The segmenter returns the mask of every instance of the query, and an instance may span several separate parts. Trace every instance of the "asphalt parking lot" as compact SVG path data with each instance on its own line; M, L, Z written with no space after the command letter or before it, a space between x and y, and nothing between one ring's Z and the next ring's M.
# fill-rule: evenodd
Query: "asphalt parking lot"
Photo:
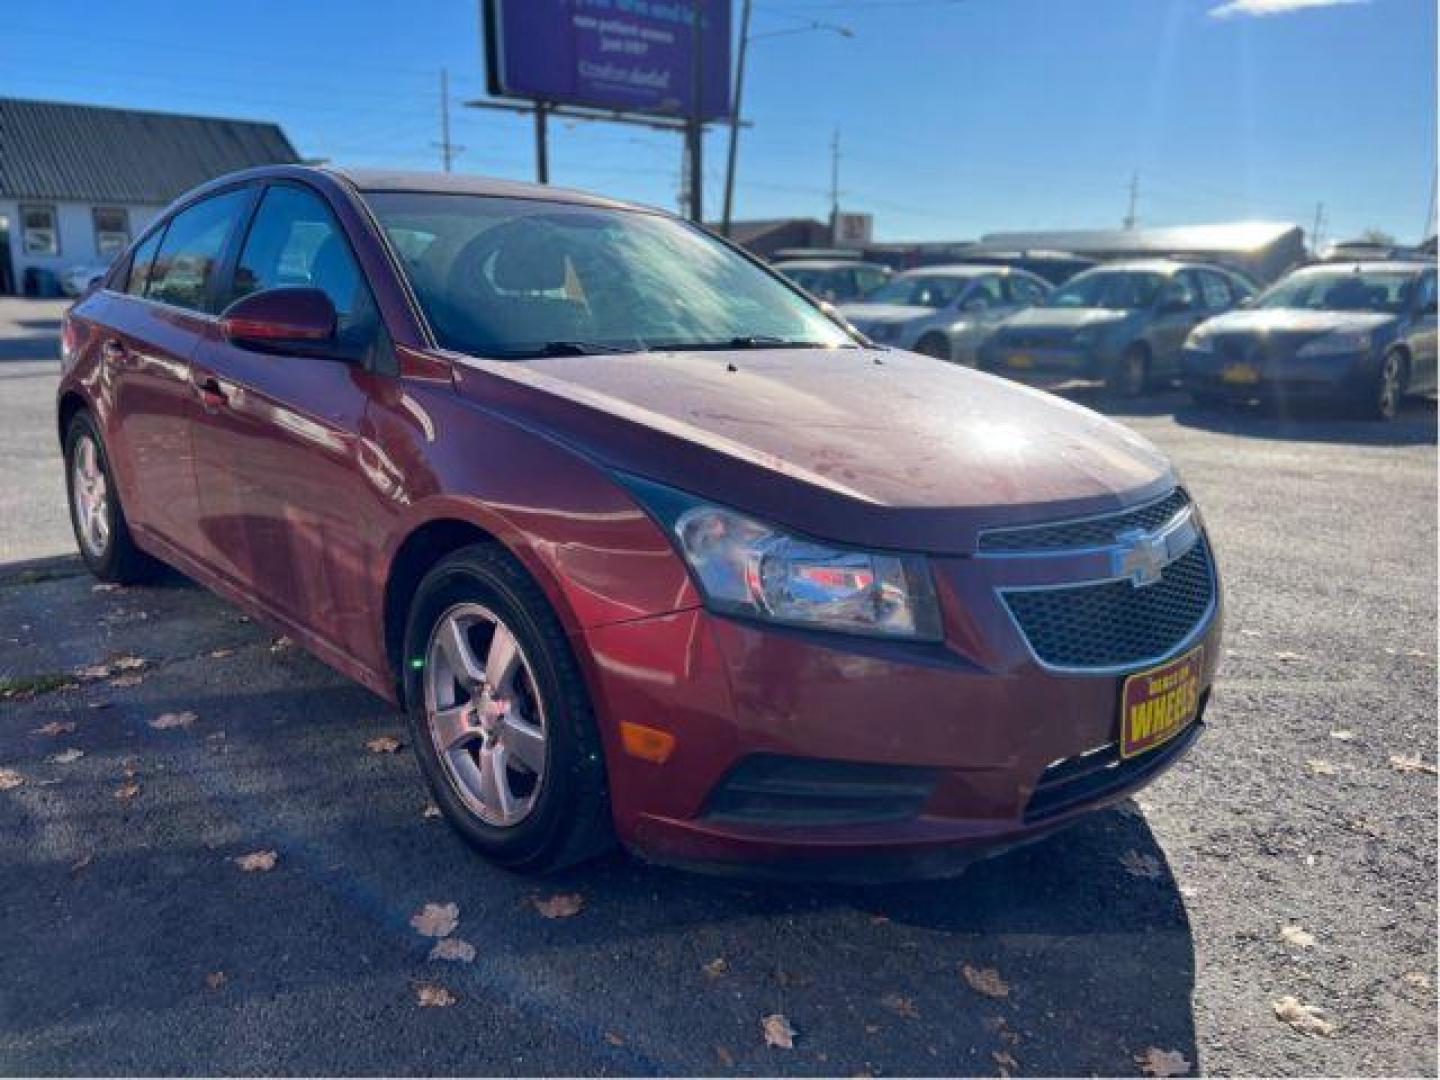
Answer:
M538 883L489 868L432 816L408 747L401 719L375 698L178 576L147 589L98 589L73 559L28 560L70 551L50 416L55 364L14 343L0 356L0 718L0 1073L1125 1074L1143 1070L1284 1075L1436 1073L1436 427L1434 401L1412 405L1397 425L1194 410L1176 393L1142 400L1122 417L1173 455L1206 513L1228 590L1227 654L1204 738L1187 760L1134 801L944 883L866 889L745 883L654 869L619 854ZM453 905L472 961L438 961L410 920L428 904ZM795 1032L792 1049L767 1046L761 1020L778 1013Z

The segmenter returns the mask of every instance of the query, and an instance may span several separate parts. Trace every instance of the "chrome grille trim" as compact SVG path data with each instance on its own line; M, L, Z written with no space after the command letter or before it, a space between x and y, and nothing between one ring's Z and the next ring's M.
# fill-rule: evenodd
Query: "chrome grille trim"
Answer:
M1006 526L982 530L977 539L977 554L981 557L1048 556L1100 551L1111 547L1119 533L1137 528L1153 531L1167 531L1182 513L1193 513L1193 504L1184 489L1177 486L1165 494L1136 506L1119 511L1030 525Z

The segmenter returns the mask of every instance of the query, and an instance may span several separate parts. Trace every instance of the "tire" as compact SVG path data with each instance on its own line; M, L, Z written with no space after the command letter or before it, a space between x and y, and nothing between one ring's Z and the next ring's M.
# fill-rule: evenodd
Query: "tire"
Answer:
M924 355L947 361L953 360L951 347L949 341L941 334L926 334L919 341L915 347L915 351Z
M1126 348L1110 369L1106 378L1106 390L1115 397L1128 399L1136 397L1143 393L1150 380L1150 356L1144 345L1135 344Z
M478 544L458 550L435 566L421 582L411 608L405 638L405 690L409 723L416 755L435 802L462 837L495 864L520 872L543 873L569 866L610 848L613 838L601 748L590 702L568 639L542 591L516 559L497 544Z
M82 410L73 417L66 432L64 454L68 501L72 528L81 557L92 574L102 581L125 585L141 583L154 577L161 565L137 547L130 532L102 439L90 414Z
M1382 422L1389 422L1396 419L1405 393L1408 380L1408 363L1403 351L1391 348L1383 357L1380 368L1371 383L1368 395L1361 405L1360 412L1363 417Z

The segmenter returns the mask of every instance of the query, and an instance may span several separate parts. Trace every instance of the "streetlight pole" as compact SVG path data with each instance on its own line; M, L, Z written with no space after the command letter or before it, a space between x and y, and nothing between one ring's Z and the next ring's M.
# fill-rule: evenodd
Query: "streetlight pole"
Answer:
M689 128L687 132L690 199L690 217L698 224L703 224L703 88L703 59L704 37L702 23L703 0L692 0L692 62L691 115Z

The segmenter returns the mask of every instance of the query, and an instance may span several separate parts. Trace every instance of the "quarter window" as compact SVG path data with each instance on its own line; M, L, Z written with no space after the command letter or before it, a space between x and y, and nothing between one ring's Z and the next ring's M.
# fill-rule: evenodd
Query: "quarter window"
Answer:
M210 310L209 297L220 258L249 198L249 191L236 189L206 199L177 214L170 222L150 273L146 294L149 298L179 307L200 311Z
M28 255L56 256L60 254L60 249L56 211L54 206L21 206L22 240L24 253Z
M156 252L165 230L160 227L138 246L132 256L125 285L125 293L142 297L145 293L147 283Z
M124 208L96 207L93 211L93 218L96 252L103 257L113 258L128 246L131 240L128 213Z

